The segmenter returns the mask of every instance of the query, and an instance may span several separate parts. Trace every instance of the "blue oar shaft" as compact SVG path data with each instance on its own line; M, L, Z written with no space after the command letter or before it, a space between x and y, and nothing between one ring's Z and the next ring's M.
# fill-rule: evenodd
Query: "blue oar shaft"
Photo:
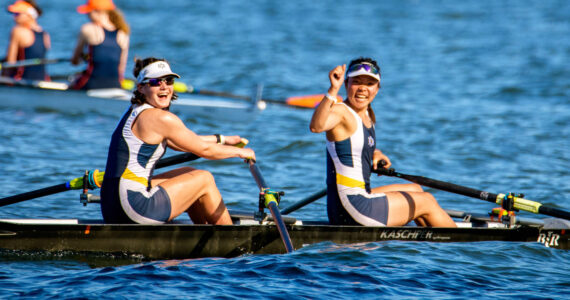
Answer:
M280 212L275 201L270 201L266 205L269 209L273 217L279 233L286 249L287 253L294 251L294 248L286 226L284 222ZM262 175L260 170L253 160L248 160L249 167L250 171L256 182L261 192L264 192L269 189Z
M290 253L294 251L294 250L288 231L281 215L277 206L275 202L271 202L267 205L274 219L282 240L283 240L287 253Z

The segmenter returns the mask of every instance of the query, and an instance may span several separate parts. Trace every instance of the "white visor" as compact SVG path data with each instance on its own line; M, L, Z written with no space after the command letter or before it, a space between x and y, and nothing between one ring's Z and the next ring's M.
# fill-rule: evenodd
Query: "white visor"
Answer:
M158 61L152 63L148 65L142 69L137 77L137 84L141 83L145 80L151 78L161 78L167 76L173 76L177 78L181 77L177 74L172 72L168 63L164 61Z
M37 19L39 15L37 10L32 7L31 7L27 10L27 14L34 19Z
M347 77L354 77L362 75L366 75L374 78L380 82L380 77L378 74L374 74L367 71L363 68L359 68L358 70L351 72L347 74Z

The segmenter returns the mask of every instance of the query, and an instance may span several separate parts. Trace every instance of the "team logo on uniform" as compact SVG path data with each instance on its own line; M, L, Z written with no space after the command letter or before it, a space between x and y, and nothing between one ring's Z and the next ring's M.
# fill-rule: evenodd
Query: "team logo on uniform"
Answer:
M368 145L371 147L375 146L374 145L374 138L371 136L369 136L368 139Z
M166 68L166 64L164 63L161 63L157 64L157 67L161 69L162 69Z

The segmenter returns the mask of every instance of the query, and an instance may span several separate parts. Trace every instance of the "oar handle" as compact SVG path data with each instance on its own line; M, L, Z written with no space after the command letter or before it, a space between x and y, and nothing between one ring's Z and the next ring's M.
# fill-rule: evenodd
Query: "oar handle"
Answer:
M164 158L159 160L156 165L155 168L162 168L167 167L185 162L192 161L201 158L195 154L191 153L182 153L184 154L175 155L170 157Z
M259 189L262 190L268 188L268 186L265 181L262 175L260 170L253 159L248 159L247 162L249 166L250 171Z

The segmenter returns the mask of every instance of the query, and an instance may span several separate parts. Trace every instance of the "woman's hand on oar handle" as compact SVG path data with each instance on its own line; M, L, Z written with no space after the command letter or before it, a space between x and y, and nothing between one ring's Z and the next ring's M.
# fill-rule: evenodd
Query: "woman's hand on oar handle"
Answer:
M373 157L373 170L376 171L388 170L391 166L392 165L390 159L378 149L377 148L374 152ZM374 172L377 173L379 176L382 175L382 172Z
M250 148L243 148L242 151L239 156L240 158L244 159L244 162L249 163L251 160L254 164L256 161L255 152Z
M380 160L380 161L378 164L382 166L379 168L375 168L373 169L373 173L375 173L379 176L383 175L392 176L394 175L395 171L393 168L388 168L388 162L387 162L384 160Z
M237 154L240 158L244 159L245 162L248 162L248 160L253 160L254 163L255 161L255 153L253 149L249 148L245 148L245 146L250 142L245 138L243 138L239 136L225 136L224 138L224 142L223 144L237 147L241 151Z

